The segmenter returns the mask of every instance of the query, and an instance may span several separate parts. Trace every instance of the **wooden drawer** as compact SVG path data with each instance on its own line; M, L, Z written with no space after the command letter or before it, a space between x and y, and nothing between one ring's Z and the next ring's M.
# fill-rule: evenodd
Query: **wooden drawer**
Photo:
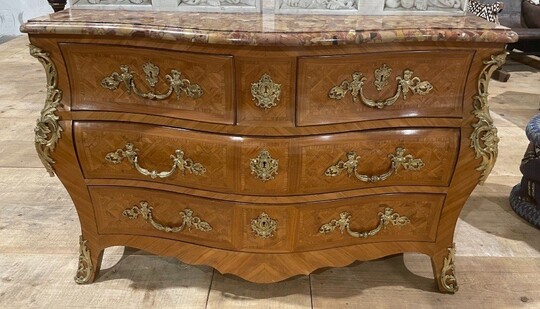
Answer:
M325 193L375 187L401 185L447 186L453 172L457 155L459 136L459 129L393 129L346 133L322 136L287 138L265 138L241 137L202 133L172 128L141 124L106 122L76 122L74 126L77 151L85 178L126 179L153 181L212 191L271 196ZM186 170L181 171L183 163Z
M299 251L324 249L370 242L399 241L435 241L438 220L445 195L435 194L394 194L388 195L369 196L321 203L312 207L299 207L297 224L298 230L295 235L295 249Z
M105 110L158 115L200 121L227 124L234 124L234 81L232 56L222 55L212 55L119 46L80 44L60 44L70 78L73 110ZM121 66L125 66L132 76L132 82L124 82ZM162 94L162 97L154 97L149 93ZM173 83L179 87L172 87Z
M261 57L235 57L237 85L238 111L237 124L245 126L258 126L291 127L295 126L295 96L296 74L296 56L280 57L264 55L264 61L261 61Z
M113 186L90 186L89 188L96 214L99 234L110 234L140 235L173 239L215 247L248 252L269 253L306 251L352 245L360 243L392 241L435 241L437 224L444 198L442 194L393 194L362 197L314 203L277 205L271 204L251 204L221 201L151 189ZM367 235L354 235L365 231Z
M86 178L136 179L160 182L213 191L225 191L230 192L235 190L236 177L234 140L227 136L200 133L167 127L139 124L107 122L75 122L74 127L77 152L83 172ZM169 176L161 175L145 175L144 171L139 170L132 164L126 151L129 142L136 151L137 165L141 168L150 171L166 172L173 168L174 160L180 158L179 163L185 162L185 171L181 171L181 164L177 164L176 168ZM183 157L178 154L177 150L183 151Z
M461 117L463 96L468 72L474 53L470 51L453 50L445 51L387 52L383 56L379 53L337 56L300 57L298 61L297 112L297 124L301 126L351 122L378 119L385 119L403 117ZM365 78L361 87L357 81L353 82L353 75L356 71L362 74L355 79ZM404 86L399 86L397 78L404 80ZM413 71L409 76L405 70ZM358 88L362 89L363 99ZM355 89L357 95L352 96ZM409 89L405 94L403 89Z
M99 234L116 234L139 235L176 239L210 246L229 249L233 247L233 227L232 223L233 213L233 205L221 203L215 201L161 191L138 188L120 187L91 186L89 188L96 214ZM165 231L167 227L177 229ZM147 215L149 210L152 215Z
M448 186L451 179L457 158L460 134L458 129L429 129L378 130L302 138L298 142L299 167L298 188L298 193L316 193L351 190L352 189L384 186L407 185Z

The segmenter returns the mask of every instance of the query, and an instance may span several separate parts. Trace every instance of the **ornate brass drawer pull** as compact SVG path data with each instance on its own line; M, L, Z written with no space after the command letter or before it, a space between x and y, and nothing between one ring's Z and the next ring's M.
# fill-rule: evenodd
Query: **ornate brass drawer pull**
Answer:
M269 180L274 179L274 175L278 174L279 160L272 158L267 150L262 150L257 157L250 160L250 164L251 174L255 175L259 179L265 182Z
M191 159L184 159L184 152L178 148L175 152L175 155L171 155L170 158L174 161L171 170L162 172L150 171L140 166L138 162L138 149L134 149L133 144L127 143L124 149L117 149L116 151L108 153L105 158L109 163L118 164L122 162L124 158L127 158L134 168L142 175L149 176L153 179L158 178L166 178L172 176L177 169L185 173L186 169L190 174L200 175L204 174L206 171L205 167L200 163L196 163Z
M264 73L258 82L252 83L251 88L251 93L255 102L258 107L265 109L269 109L277 105L276 101L280 101L281 88L281 84L275 84L270 76L271 75Z
M199 217L193 216L193 212L191 209L187 208L180 212L180 214L183 219L182 225L176 227L166 226L160 223L155 221L152 213L153 207L150 207L147 201L142 201L139 203L140 207L136 206L126 209L122 213L122 215L131 219L137 219L139 215L156 229L162 231L172 233L177 233L183 231L187 227L189 231L193 228L205 232L213 230L211 226L208 222L202 221Z
M388 171L380 175L375 175L371 176L360 174L357 169L358 167L358 162L360 158L355 151L351 151L346 154L347 158L347 161L340 161L334 165L328 167L325 173L325 176L332 177L339 176L345 169L350 177L353 173L359 181L368 182L373 182L371 183L387 180L393 173L397 174L400 168L404 168L406 170L419 170L424 167L423 160L414 158L411 154L404 155L406 151L403 147L398 147L395 154L389 154L388 157L391 158L391 167Z
M354 102L358 102L358 95L360 98L361 102L367 106L381 109L387 106L393 105L403 93L403 99L406 100L409 93L421 95L426 95L434 88L429 81L423 81L418 77L413 77L413 70L405 69L402 76L397 76L398 86L395 95L386 99L376 100L366 98L364 94L363 86L367 78L362 73L357 71L352 74L352 81L345 80L338 86L333 87L328 94L331 99L342 100L350 90ZM375 84L378 90L381 90L387 83L385 76L389 76L391 69L385 65L377 70L375 71L376 79Z
M390 224L400 226L405 225L410 223L410 220L406 217L394 212L392 208L385 208L384 212L378 212L379 222L378 226L371 230L367 231L358 232L350 230L350 225L351 215L347 212L342 212L339 219L333 219L328 223L321 226L318 232L322 234L327 234L333 232L337 227L343 235L343 233L346 230L349 235L353 237L360 238L365 238L374 236L378 234L381 230L386 228Z
M104 78L101 82L102 87L106 88L113 91L117 89L122 84L124 85L129 95L132 91L140 97L155 100L163 100L168 98L174 92L179 99L181 92L194 99L201 97L203 95L203 91L199 85L195 84L192 85L190 80L186 79L180 71L172 69L165 77L169 85L168 91L164 93L159 93L155 92L155 87L158 83L160 70L159 67L152 63L148 62L143 65L143 70L145 74L145 79L149 87L151 87L153 91L144 92L139 89L135 83L133 74L130 70L128 65L122 64L120 67L120 73L114 72L109 76Z
M273 233L277 230L277 220L271 218L264 212L255 219L251 219L251 228L257 235L262 238L266 238L273 237Z

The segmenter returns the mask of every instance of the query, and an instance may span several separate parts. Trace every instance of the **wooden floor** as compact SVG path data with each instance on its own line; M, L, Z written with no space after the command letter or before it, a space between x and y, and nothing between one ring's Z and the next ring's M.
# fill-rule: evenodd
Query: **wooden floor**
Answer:
M427 308L510 308L519 307L540 308L540 231L532 227L515 215L508 204L508 196L512 186L519 181L519 164L528 142L523 130L529 119L538 112L540 101L540 71L514 62L506 67L513 75L508 83L492 82L490 90L493 116L501 138L499 159L486 184L476 189L461 214L456 233L457 252L456 263L460 290L455 296L436 293L429 258L418 254L405 254L370 262L357 263L345 268L320 270L310 276L297 277L280 283L267 285L253 284L231 276L224 276L208 267L190 266L175 260L153 256L140 251L115 247L106 250L100 278L93 285L77 286L73 280L77 264L79 225L71 200L57 178L50 178L38 159L33 146L33 126L45 99L45 76L42 66L28 54L27 38L21 37L0 45L0 308L220 308Z

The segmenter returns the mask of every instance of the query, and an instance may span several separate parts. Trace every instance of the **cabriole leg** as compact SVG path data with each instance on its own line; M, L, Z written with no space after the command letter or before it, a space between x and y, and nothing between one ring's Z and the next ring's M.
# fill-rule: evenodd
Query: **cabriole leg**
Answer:
M79 253L79 258L77 271L74 279L77 284L85 284L92 283L96 278L99 272L100 267L102 258L103 250L93 250L97 252L91 252L88 245L88 240L85 240L81 234L79 241L80 248Z
M455 244L452 244L452 246L447 248L446 252L444 251L431 257L432 265L435 279L437 283L440 292L449 293L454 293L458 291L458 286L455 274Z

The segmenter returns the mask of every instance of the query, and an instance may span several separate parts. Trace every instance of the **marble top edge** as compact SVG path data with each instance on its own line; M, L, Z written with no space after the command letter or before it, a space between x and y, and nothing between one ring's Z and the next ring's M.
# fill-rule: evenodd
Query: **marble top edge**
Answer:
M511 43L517 41L517 35L508 28L491 23L475 16L407 16L359 16L319 15L277 15L265 13L214 13L107 11L77 9L63 11L32 19L21 27L21 31L32 34L54 33L59 34L86 34L159 38L169 40L200 42L219 44L280 45L353 44L383 42L418 41L466 41ZM423 26L418 28L420 21Z

